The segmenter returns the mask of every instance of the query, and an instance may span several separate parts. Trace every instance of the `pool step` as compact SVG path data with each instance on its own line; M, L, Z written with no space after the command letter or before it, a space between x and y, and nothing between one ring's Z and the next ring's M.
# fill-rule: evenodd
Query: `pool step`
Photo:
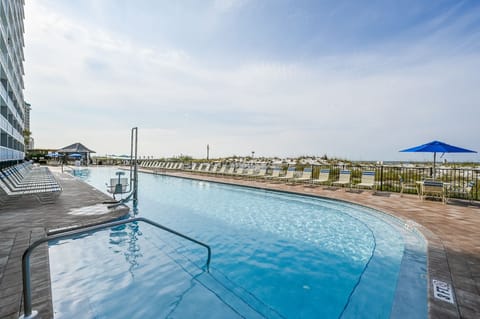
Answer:
M233 283L227 283L228 279L218 271L212 268L208 273L202 263L204 260L203 256L199 259L195 256L188 255L192 248L188 245L166 234L152 231L148 231L148 236L146 239L168 256L187 273L188 273L197 284L211 292L222 302L241 317L254 319L261 318L282 318L277 316L265 316L265 311L259 312L253 305L261 304L258 300L251 302L256 297L245 298L246 294L239 287L235 287ZM239 295L240 291L244 294ZM177 312L173 314L179 315Z

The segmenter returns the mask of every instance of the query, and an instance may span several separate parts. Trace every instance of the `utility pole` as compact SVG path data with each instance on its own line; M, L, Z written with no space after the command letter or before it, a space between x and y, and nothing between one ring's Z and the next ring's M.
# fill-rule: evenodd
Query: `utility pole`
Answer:
M207 162L209 159L209 144L207 144Z

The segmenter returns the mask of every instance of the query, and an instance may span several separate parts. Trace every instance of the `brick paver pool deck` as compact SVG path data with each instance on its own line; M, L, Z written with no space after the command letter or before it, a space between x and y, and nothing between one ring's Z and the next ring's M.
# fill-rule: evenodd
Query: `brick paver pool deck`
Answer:
M22 255L31 243L46 236L46 230L70 226L102 222L118 218L128 213L128 208L123 207L110 211L103 202L111 198L81 181L69 175L56 171L55 176L63 188L62 195L52 204L41 204L33 197L24 197L0 206L0 319L17 319L23 311L22 300L22 278L21 261ZM31 255L32 300L33 308L38 311L42 319L52 318L52 306L47 245L45 244L38 247Z
M438 279L451 284L455 294L455 305L434 298L429 294L429 310L430 318L480 318L480 203L452 202L446 205L430 200L422 201L413 195L400 196L394 193L382 193L374 196L371 191L355 192L348 192L342 189L333 190L322 187L306 187L302 185L271 184L257 181L202 175L195 175L184 172L169 172L169 174L181 177L244 185L265 189L277 190L343 200L371 207L393 215L405 220L407 225L416 225L429 241L428 255L429 265L429 289L432 289L431 280ZM45 230L70 225L87 224L114 219L127 214L125 209L110 211L101 203L110 198L88 185L68 175L56 171L56 175L64 190L62 194L54 204L41 205L35 200L27 199L0 207L0 318L17 318L22 313L21 302L21 257L28 245L37 239L45 236ZM33 304L35 309L40 310L43 319L52 317L51 297L47 246L43 245L36 250L32 257Z

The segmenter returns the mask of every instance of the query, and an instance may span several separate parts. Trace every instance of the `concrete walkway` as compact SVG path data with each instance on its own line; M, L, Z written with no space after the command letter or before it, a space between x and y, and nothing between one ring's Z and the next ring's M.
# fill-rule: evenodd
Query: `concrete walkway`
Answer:
M53 204L40 204L36 198L28 196L13 200L9 199L5 205L0 206L0 318L17 319L22 312L22 283L21 258L23 253L31 243L46 236L46 230L75 225L82 225L116 219L128 213L128 208L123 207L110 211L103 202L111 198L81 181L76 179L69 175L54 170L54 175L63 188L63 192ZM42 319L53 318L52 307L47 244L38 247L33 253L31 259L32 286L33 292L33 308L39 311Z

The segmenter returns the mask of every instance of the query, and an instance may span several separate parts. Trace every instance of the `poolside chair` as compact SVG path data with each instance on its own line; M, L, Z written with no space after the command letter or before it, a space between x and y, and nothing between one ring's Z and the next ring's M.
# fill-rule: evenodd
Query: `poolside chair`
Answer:
M261 167L256 174L252 175L251 177L255 179L260 178L264 178L266 176L267 170L269 168L265 167Z
M230 165L228 169L223 175L228 176L234 175L235 173L235 167L234 165Z
M446 191L444 183L440 181L430 180L425 180L421 185L421 193L420 197L421 197L423 201L425 198L429 196L434 197L439 197L442 201L445 204L447 200L446 193Z
M447 186L449 196L450 194L454 196L453 197L461 198L469 200L470 202L474 199L474 194L475 182L471 181L467 183L455 183Z
M319 173L319 175L317 179L312 179L311 181L312 185L319 184L325 184L329 182L330 169L321 169Z
M219 166L219 165L220 164L216 163L215 164L211 166L209 171L207 172L210 174L216 174L218 170Z
M255 174L255 168L253 167L249 167L251 168L246 169L242 175L243 178L249 178L254 176Z
M199 163L194 171L196 173L202 173L204 170L204 168L206 164L204 163L200 163L200 165Z
M474 181L470 181L465 188L464 193L466 198L471 202L473 201L474 197L475 182Z
M271 175L266 175L262 178L266 181L267 180L273 180L279 177L282 170L280 167L274 167L273 166Z
M305 167L302 174L300 177L294 177L292 181L294 185L297 182L306 182L311 180L312 178L312 167Z
M354 186L354 187L359 188L368 188L373 190L374 192L375 190L375 185L376 187L375 180L375 171L365 171L363 172L362 173L361 182L355 185Z
M283 181L287 182L294 179L295 178L296 168L295 166L292 166L288 167L287 171L285 175L286 176L281 176L276 178L277 181Z
M226 165L222 165L219 170L214 172L217 175L221 175L225 174L227 166Z
M234 172L234 177L237 178L242 178L243 174L244 176L245 170L243 167L238 167L235 173Z
M340 171L339 180L332 183L333 186L339 186L343 187L343 186L347 187L350 185L351 175L351 171L349 170L342 170Z
M420 197L419 185L415 184L417 183L406 183L402 176L398 174L400 186L400 197L403 197L403 195L405 191L409 192L413 192L417 194Z

